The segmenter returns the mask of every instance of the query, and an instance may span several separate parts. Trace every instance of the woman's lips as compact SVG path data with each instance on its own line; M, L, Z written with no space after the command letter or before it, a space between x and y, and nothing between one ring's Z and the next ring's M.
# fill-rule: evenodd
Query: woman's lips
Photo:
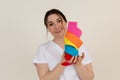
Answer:
M59 33L63 30L58 30L60 31L55 31L55 33Z

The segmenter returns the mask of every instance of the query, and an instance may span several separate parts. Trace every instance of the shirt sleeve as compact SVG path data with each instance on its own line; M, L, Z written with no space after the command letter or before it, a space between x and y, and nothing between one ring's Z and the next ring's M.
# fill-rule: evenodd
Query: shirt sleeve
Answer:
M79 55L81 56L84 51L85 56L82 62L84 65L87 64L91 63L92 61L92 60L88 54L88 52L85 46L83 45L82 45L79 50Z
M45 55L45 51L43 47L40 46L37 51L35 58L33 59L33 63L47 63Z

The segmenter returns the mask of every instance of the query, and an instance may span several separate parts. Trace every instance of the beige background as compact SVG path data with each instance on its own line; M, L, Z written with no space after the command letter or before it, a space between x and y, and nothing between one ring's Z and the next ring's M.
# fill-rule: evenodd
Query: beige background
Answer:
M50 37L46 38L46 31L43 22L44 15L46 11L52 8L57 8L61 10L66 16L69 20L74 20L79 22L79 27L83 30L83 34L82 39L88 49L90 55L93 59L93 66L95 74L95 79L93 80L119 80L120 78L120 46L120 7L119 5L120 1L118 0L42 0L1 0L0 3L0 80L38 80L38 77L34 66L32 63L32 61L39 45L40 44L52 38ZM47 35L50 36L50 34Z

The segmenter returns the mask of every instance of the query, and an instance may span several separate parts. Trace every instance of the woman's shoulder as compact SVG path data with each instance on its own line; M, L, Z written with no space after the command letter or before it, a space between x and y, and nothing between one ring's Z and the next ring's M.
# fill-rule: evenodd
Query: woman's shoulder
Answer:
M50 40L48 41L47 41L43 43L40 44L38 48L41 49L42 48L47 49L45 48L49 47L50 43L51 45L51 40Z

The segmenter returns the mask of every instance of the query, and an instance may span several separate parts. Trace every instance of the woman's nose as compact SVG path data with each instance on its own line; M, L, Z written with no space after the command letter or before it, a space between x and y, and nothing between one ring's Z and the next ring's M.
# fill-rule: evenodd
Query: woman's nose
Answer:
M56 30L58 27L59 29L59 24L57 22L55 25Z

